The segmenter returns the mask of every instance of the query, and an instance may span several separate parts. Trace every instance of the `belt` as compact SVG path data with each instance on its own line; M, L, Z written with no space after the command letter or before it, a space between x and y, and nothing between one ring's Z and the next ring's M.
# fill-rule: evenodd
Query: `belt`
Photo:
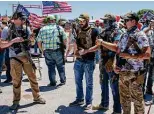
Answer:
M132 73L136 74L134 75L141 75L145 73L146 73L146 69L142 70L140 70Z
M144 70L134 71L135 72L129 71L121 71L122 75L124 73L132 73L136 75L141 75L145 73L146 73L146 69L142 69Z
M60 48L56 49L45 49L45 51L54 51L52 52L60 51Z

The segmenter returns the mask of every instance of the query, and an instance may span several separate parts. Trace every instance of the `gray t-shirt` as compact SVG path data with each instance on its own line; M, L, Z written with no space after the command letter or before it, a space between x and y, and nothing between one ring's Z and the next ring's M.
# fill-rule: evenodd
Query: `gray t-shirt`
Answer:
M3 28L1 35L2 40L6 40L8 37L8 27L7 26Z

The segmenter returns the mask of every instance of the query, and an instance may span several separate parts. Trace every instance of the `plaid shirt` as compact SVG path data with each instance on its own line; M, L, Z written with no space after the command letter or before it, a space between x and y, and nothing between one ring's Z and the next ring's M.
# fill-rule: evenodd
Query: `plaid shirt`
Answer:
M55 24L49 24L40 29L39 33L37 37L37 42L43 42L43 47L44 51L46 49L56 49L60 48L59 44L60 42L59 38L58 35L59 37L59 32L57 28L57 25ZM63 40L64 40L68 37L66 37L66 33L65 33L63 28L59 26L60 30L60 34L63 36Z

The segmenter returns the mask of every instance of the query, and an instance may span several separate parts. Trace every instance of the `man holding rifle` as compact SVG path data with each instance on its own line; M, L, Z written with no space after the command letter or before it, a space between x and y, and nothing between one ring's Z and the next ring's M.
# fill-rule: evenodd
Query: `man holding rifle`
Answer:
M24 42L20 43L16 43L12 45L9 49L9 54L11 61L10 60L11 68L11 74L13 82L13 93L14 95L13 100L13 104L10 108L10 109L15 110L19 107L19 102L21 98L21 90L22 72L22 68L27 75L29 79L32 91L33 96L34 98L34 102L42 104L45 104L46 101L39 95L39 88L38 83L36 79L36 77L34 65L28 53L29 51L29 45L28 40L29 42L29 37L27 29L27 27L24 28L23 26L24 22L26 22L27 17L21 12L16 12L13 17L14 23L10 26L8 35L9 35L8 39L11 40L17 37L22 37L24 40Z
M132 13L127 13L127 14L123 16L123 18L125 22L127 28L127 32L122 35L120 40L118 44L114 44L106 42L101 39L98 39L97 42L98 45L101 45L117 53L117 55L116 64L113 65L114 69L115 72L119 74L119 84L120 102L121 104L123 109L123 113L126 114L131 114L131 101L135 102L134 103L134 113L137 114L144 114L144 104L142 88L144 81L144 76L145 70L144 61L150 59L150 55L151 55L150 51L149 42L145 34L137 29L137 24L139 19L136 13L134 13L130 12Z

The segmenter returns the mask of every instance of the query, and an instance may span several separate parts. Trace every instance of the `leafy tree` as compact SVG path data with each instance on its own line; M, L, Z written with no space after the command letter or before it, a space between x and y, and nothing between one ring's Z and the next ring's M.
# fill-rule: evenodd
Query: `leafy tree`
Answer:
M139 18L142 18L143 14L147 12L148 11L152 12L153 14L154 12L154 10L150 9L141 9L143 10L139 10L137 13L137 16L138 14Z

